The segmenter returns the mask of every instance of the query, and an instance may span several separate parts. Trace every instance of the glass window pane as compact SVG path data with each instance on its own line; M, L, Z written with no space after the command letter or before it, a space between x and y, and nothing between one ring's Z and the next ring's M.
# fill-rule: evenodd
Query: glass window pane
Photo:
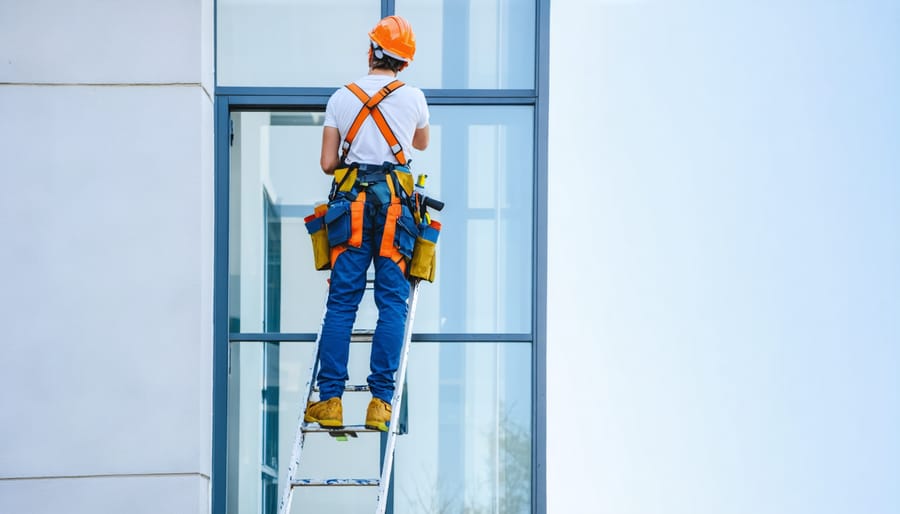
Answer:
M470 89L532 89L534 85L535 39L535 0L486 0L472 1L450 0L396 0L396 13L407 18L415 31L417 42L416 57L409 69L401 74L402 79L421 88Z
M431 144L427 151L418 153L412 166L415 173L426 173L428 194L447 203L444 211L433 214L443 225L438 246L438 269L436 282L422 284L414 331L422 333L531 333L532 280L533 108L529 106L433 106L432 111ZM332 180L318 169L322 116L319 112L233 112L235 139L231 148L230 291L231 332L316 332L320 324L326 291L328 273L313 270L311 243L303 222L316 203L325 201ZM368 291L360 306L356 328L373 328L378 313Z
M410 351L408 374L408 433L398 439L394 467L394 512L414 514L425 512L501 512L515 514L531 512L531 345L527 343L415 343ZM228 425L228 513L274 514L277 503L272 497L285 481L314 347L314 343L231 343L230 350ZM380 436L365 433L347 442L338 442L323 434L309 434L303 450L299 475L310 478L375 477L379 474ZM377 490L370 488L307 488L296 491L293 512L364 512L374 509ZM366 392L344 394L344 423L362 424L369 396ZM368 368L368 344L354 344L350 353L350 383L364 383ZM278 387L277 405L266 404L273 381ZM278 460L266 456L266 448L276 444ZM270 358L278 358L278 367L273 369ZM278 344L277 352L269 347Z
M398 440L395 458L394 506L397 513L451 512L524 514L531 512L531 345L519 343L494 344L484 343L418 343L411 348L408 373L409 411L408 434Z
M381 2L377 0L270 0L217 0L217 84L227 86L282 86L337 87L366 73L366 54L368 46L368 32L381 16Z
M533 210L533 108L529 106L433 106L431 110L431 143L427 151L420 153L413 164L416 173L426 173L429 194L446 202L446 208L435 217L443 224L438 246L438 268L436 282L422 286L415 324L416 332L447 333L531 333Z
M318 162L324 113L319 112L232 112L235 136L231 148L229 268L230 332L316 332L321 321L328 275L314 269L310 240L302 219L312 212L316 203L326 201L332 179L321 172Z

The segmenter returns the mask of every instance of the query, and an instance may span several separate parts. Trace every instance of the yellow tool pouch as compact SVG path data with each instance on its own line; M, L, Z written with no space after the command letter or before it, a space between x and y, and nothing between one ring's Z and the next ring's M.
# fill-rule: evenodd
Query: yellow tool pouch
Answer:
M414 180L412 175L409 171L405 171L397 169L391 172L395 176L400 187L405 193L407 198L412 195L414 188Z
M354 168L340 168L334 170L334 181L333 188L334 194L341 192L345 193L351 191L356 182L358 169Z
M411 261L409 274L413 277L433 282L435 278L436 262L436 244L421 237L417 237Z
M420 233L416 239L410 264L409 274L413 277L429 281L434 282L436 271L436 244L442 224L435 220L431 220L430 224L420 224Z
M313 214L304 218L305 225L311 238L315 270L327 270L331 268L330 255L330 246L328 241L328 237L324 221L325 214L328 206L323 204L316 207Z

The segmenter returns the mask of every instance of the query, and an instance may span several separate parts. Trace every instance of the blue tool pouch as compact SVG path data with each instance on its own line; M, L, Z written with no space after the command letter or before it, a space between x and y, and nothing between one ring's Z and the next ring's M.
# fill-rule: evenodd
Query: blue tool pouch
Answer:
M351 233L350 201L340 198L329 203L327 212L324 217L324 221L327 228L329 246L334 247L345 243L350 239Z
M403 205L401 215L397 220L397 228L395 231L395 245L400 253L408 259L412 257L413 250L418 232L415 221L410 211L407 206Z

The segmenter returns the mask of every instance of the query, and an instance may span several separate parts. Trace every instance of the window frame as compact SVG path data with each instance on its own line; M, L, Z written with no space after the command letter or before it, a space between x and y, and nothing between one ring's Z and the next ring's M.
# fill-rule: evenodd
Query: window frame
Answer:
M531 507L534 513L546 514L546 371L547 173L548 165L547 142L548 124L549 0L535 0L535 89L423 89L430 106L489 106L520 105L533 106L533 160L534 164L532 237L532 321L530 334L505 333L413 334L413 342L505 342L530 343L532 352L532 417L531 421L532 449ZM324 109L328 99L337 88L216 86L214 96L214 170L214 278L213 329L213 421L211 477L211 514L225 514L227 501L227 425L229 348L232 343L259 342L315 341L315 333L235 333L229 331L228 292L228 272L230 147L234 134L230 119L232 111L257 109L276 110ZM381 0L382 17L395 13L394 0ZM217 4L213 16L217 16Z

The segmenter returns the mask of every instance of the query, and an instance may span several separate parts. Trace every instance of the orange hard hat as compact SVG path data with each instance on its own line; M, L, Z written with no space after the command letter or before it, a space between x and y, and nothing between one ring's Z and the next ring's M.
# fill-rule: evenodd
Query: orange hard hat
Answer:
M392 15L381 19L368 34L375 47L376 53L378 49L388 56L407 62L412 61L416 49L415 36L409 22L400 16Z

